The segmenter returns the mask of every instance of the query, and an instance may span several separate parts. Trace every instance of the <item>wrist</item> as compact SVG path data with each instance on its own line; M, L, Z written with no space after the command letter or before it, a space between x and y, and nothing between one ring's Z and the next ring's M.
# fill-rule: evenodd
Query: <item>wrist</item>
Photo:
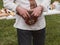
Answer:
M18 5L16 8L17 13L20 9L20 7Z
M44 9L43 6L40 5L39 7L41 11Z

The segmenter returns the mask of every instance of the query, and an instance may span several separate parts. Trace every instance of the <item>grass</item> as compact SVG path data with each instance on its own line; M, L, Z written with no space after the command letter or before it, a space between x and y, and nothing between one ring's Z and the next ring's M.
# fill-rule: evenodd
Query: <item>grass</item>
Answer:
M55 15L53 16L46 16L47 27L46 30L47 28L46 33L46 45L60 45L60 15Z
M55 15L51 16L46 16L47 27L46 28L46 40L45 45L60 45L60 15ZM0 45L18 45L17 40L17 35L16 30L13 26L13 25L15 21L16 20L0 20Z
M60 15L52 15L50 16L46 16L46 21L47 25L46 30L46 38L45 45L60 45ZM13 25L15 21L16 20L0 20L0 45L18 45L17 38L17 34L16 30L13 26ZM2 4L1 0L0 1L0 8L4 7L2 5Z
M3 4L2 0L0 0L0 8L4 7L3 6L2 4Z
M0 45L17 45L17 39L16 36L17 38L16 33L16 29L14 28L13 27L14 20L0 20Z

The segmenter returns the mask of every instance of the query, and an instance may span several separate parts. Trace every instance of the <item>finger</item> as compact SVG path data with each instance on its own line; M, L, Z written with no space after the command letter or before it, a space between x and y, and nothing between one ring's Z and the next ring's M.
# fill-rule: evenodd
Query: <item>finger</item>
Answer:
M38 13L35 13L34 16L37 17L38 15Z
M38 11L38 16L41 16L42 14L41 10L39 13Z
M30 15L27 11L26 13L27 17L30 17Z
M26 19L27 17L26 13L25 15L24 13L23 18Z
M39 17L40 13L38 10L37 12L35 12L34 16L37 17Z
M40 15L41 14L37 14L36 17L39 17Z
M35 15L35 11L33 11L31 15Z
M34 15L34 12L32 12L31 16Z
M41 15L42 13L40 10L39 14Z
M23 19L24 19L27 17L23 16L22 15Z

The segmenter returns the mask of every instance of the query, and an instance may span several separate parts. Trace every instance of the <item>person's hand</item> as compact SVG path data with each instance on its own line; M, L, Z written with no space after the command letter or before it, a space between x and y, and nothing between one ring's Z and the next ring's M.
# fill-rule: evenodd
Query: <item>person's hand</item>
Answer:
M36 17L42 16L41 15L43 11L43 7L41 6L39 6L29 11L33 11L31 15L35 16Z
M29 16L30 18L30 16L26 9L23 8L18 6L16 9L17 13L25 19L27 19Z

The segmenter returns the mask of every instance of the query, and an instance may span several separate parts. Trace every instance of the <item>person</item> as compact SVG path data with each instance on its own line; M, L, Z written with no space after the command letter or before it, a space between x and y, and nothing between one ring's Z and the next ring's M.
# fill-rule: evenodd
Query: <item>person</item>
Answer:
M15 18L16 17L16 21L15 23L14 26L17 29L17 36L18 36L18 45L32 45L33 44L33 45L44 45L45 44L45 30L46 30L46 22L45 22L45 18L44 15L42 14L44 11L47 11L47 7L48 7L51 1L51 0L35 0L35 2L34 2L34 0L3 0L4 7L13 11L16 12ZM34 16L34 17L38 17L37 22L34 23L35 24L29 25L24 21L29 18L29 17ZM34 4L31 5L31 3L36 3L38 5L35 8L31 8L31 6L34 7ZM29 14L29 12L28 11L32 11L31 14ZM30 16L30 15L32 15Z

